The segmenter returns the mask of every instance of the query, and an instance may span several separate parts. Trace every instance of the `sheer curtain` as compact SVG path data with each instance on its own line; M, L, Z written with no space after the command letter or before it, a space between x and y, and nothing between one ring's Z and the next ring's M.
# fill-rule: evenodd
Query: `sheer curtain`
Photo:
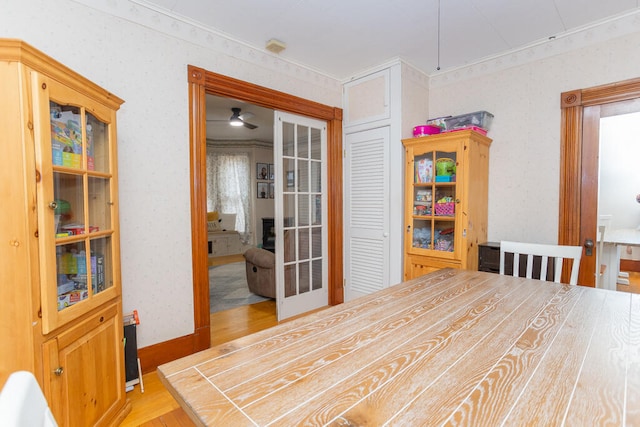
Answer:
M251 178L250 163L250 157L248 152L223 152L207 146L207 211L217 211L221 213L236 213L235 229L240 233L242 242L247 244L250 240L252 227L250 214L251 210L250 183Z

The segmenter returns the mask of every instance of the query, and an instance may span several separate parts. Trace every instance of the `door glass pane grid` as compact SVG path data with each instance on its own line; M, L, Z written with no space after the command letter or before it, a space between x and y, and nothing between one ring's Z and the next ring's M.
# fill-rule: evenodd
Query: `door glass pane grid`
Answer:
M297 271L297 267L296 263L291 265L285 265L284 270L284 277L285 297L291 297L297 295L297 287L296 283Z
M283 125L283 150L282 155L286 157L293 157L295 154L295 137L294 132L295 128L292 123L284 122Z
M57 289L57 309L60 311L89 298L89 294L86 279L86 273L88 270L86 256L86 247L83 241L56 246L56 267Z
M105 266L112 265L112 238L109 236L90 240L91 260L91 273L92 293L97 294L106 290L114 286L114 284L111 269L106 269Z
M81 108L77 106L63 105L50 100L50 120L52 161L53 165L79 169L83 167L82 116Z
M294 158L283 158L283 174L282 178L283 186L283 192L288 193L295 192L296 190L297 171L296 166L296 162Z
M435 250L447 252L454 252L454 223L450 221L434 221L434 232L433 247Z
M297 125L297 151L296 156L300 159L309 159L309 150L310 130L308 126Z
M110 179L99 177L90 177L88 179L88 202L89 224L89 232L96 232L111 229L111 211L110 188Z
M311 257L315 259L322 257L322 226L313 226L311 229Z
M298 209L297 224L299 227L310 226L310 212L309 203L310 199L309 195L305 194L298 194Z
M456 152L441 151L429 152L417 154L414 158L414 179L412 209L413 224L412 247L416 248L449 252L454 252L455 220L455 212L457 207L456 190L456 173L457 163Z
M310 232L310 228L306 227L298 228L298 245L299 249L298 256L298 260L308 260L310 257L310 238L309 236Z
M111 194L109 126L81 107L50 101L51 150L53 170L53 200L48 201L54 217L54 234L58 242L55 247L57 310L62 311L114 286L112 266L112 239L110 235L92 239L92 233L111 230L112 212Z
M312 290L321 289L323 284L322 267L323 263L321 259L312 261L311 284Z
M97 171L106 173L110 172L110 166L108 130L108 125L89 113L86 113L86 138L87 170L92 171Z
M310 137L310 154L311 152L310 158L314 160L322 160L322 147L321 142L322 144L321 136L322 134L320 129L315 128L311 128Z
M321 172L322 168L322 163L319 161L310 161L309 191L312 193L322 193L322 176Z
M449 252L454 252L454 241L455 229L453 220L457 206L456 199L456 162L457 164L456 152L435 151L435 197L433 209L434 220L433 225L433 249L438 251Z
M296 236L295 229L284 229L283 235L284 249L283 256L284 254L284 263L287 264L293 263L297 260L296 255Z
M307 261L303 262L300 262L298 266L299 273L298 288L298 294L303 294L309 292L311 288L310 263Z
M283 121L283 197L283 249L285 297L303 294L323 287L322 230L322 161L321 130L300 125L294 126ZM295 143L292 150L292 128Z
M60 244L56 246L57 308L60 311L88 299L93 295L98 294L114 286L114 282L111 269L106 267L112 265L112 238L108 236L90 240L84 239L77 242Z
M310 185L309 181L310 177L309 168L309 161L305 160L297 159L298 168L297 166L298 174L298 192L308 192Z
M81 234L85 233L84 215L85 211L84 198L84 180L82 174L77 174L53 172L53 189L54 199L51 205L54 210L54 222L56 237L64 237Z

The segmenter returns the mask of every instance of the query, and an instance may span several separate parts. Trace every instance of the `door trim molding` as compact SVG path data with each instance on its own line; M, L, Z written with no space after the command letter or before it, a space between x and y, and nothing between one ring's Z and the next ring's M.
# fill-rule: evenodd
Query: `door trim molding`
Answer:
M636 78L619 82L561 93L561 131L559 211L559 226L558 243L565 245L577 245L582 246L582 237L580 231L581 220L582 164L583 134L585 108L610 103L640 98L640 78ZM563 281L568 280L568 276L564 277L568 272L563 272ZM582 268L579 283L583 283ZM583 262L593 261L583 257Z
M342 109L329 106L212 72L190 65L188 69L190 98L189 102L190 116L192 233L192 245L194 288L194 319L196 336L201 330L204 334L197 350L209 348L209 322L208 256L204 249L207 243L206 208L206 94L242 100L263 107L288 112L321 120L327 122L328 221L329 303L333 305L343 302L343 283L342 164Z
M206 205L206 95L208 94L241 100L260 106L327 121L328 228L329 304L335 305L343 302L343 226L342 215L343 185L342 162L342 109L325 105L208 71L188 64L189 103L190 183L194 321L194 333L142 348L138 351L143 373L153 371L160 365L210 347L210 319L209 304Z

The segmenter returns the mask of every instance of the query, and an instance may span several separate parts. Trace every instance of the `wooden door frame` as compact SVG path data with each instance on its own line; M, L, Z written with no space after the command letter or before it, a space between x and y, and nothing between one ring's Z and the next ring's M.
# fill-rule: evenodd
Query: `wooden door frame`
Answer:
M207 240L208 236L206 218L207 209L206 186L206 94L236 99L267 108L296 114L321 120L327 122L328 230L328 267L329 305L343 303L343 224L342 219L343 197L342 150L342 109L325 105L215 73L190 65L188 69L189 103L190 191L191 211L194 326L194 333L139 349L139 356L143 373L150 372L160 365L210 347L210 319Z
M270 109L284 111L320 120L327 122L327 135L328 215L327 222L329 239L328 244L328 253L329 275L328 280L329 304L334 305L343 302L343 280L342 167L342 109L328 106L215 73L190 65L188 69L189 74L189 92L191 181L192 249L194 284L194 312L195 334L199 337L197 350L208 348L210 343L210 322L206 217L207 209L206 186L206 94L236 99Z
M640 77L615 83L561 93L561 142L559 212L559 227L558 244L581 245L587 236L581 236L581 224L583 216L584 203L593 203L593 201L583 201L581 196L583 187L597 185L597 181L588 180L584 174L582 160L582 153L584 145L583 134L584 127L589 125L585 115L586 108L604 104L640 98ZM578 283L592 283L593 281L587 281L585 269L581 268ZM581 264L592 263L595 270L595 257L583 257ZM563 272L563 281L569 280L564 276L568 272ZM595 240L595 235L588 237Z

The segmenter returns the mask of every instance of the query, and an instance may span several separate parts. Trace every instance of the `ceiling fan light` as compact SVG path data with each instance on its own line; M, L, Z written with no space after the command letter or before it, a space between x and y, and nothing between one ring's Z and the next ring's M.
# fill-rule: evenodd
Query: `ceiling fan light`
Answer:
M230 119L229 123L231 126L235 126L238 127L243 126L244 123L243 122L239 117L234 117Z

